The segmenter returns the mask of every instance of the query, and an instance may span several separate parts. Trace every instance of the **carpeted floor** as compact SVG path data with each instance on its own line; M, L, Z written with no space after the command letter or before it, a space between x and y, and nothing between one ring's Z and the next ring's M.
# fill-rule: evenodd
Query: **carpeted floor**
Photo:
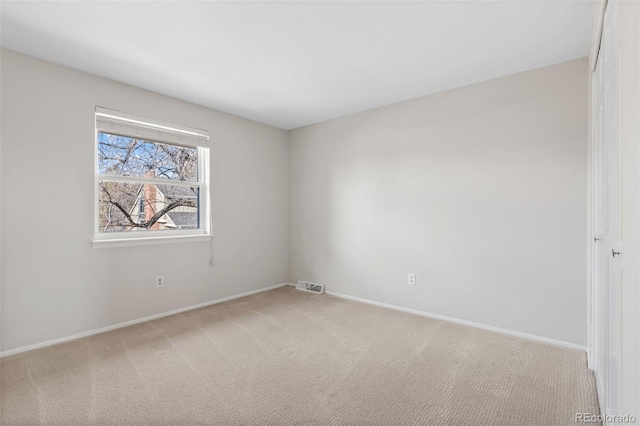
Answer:
M544 344L323 295L311 295L286 287L59 345L1 359L1 425L459 425L574 425L576 412L598 413L594 381L583 352Z

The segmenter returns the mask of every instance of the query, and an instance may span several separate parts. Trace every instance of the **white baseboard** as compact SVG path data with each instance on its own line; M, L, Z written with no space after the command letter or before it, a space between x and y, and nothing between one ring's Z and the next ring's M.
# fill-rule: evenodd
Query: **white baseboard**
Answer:
M156 319L220 303L247 296L267 291L288 285L291 283L283 283L259 289L206 302L177 309L145 317L124 322L83 332L60 338L50 340L18 348L0 352L0 358L28 351L45 347L94 335Z
M426 312L418 310L385 303L348 295L331 291L324 291L329 295L336 297L364 303L405 312L430 318L454 323L513 336L549 344L578 350L586 352L588 348L577 344L530 334L501 328L489 325L474 322Z

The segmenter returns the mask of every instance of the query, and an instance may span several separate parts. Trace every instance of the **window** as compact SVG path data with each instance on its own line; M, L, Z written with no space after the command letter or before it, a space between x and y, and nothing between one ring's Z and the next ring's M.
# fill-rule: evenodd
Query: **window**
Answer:
M210 238L210 218L208 188L209 149L207 132L153 121L96 107L96 205L94 246L142 244L203 238Z

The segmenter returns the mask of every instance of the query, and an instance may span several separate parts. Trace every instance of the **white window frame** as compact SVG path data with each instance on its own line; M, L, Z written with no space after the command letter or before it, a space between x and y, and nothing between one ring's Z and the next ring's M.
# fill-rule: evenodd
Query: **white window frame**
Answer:
M94 234L92 242L92 248L102 248L147 245L170 243L205 241L211 240L210 164L209 148L207 144L209 137L206 131L170 124L100 107L96 107L96 125L94 139ZM99 181L104 181L128 183L143 183L186 187L199 187L199 218L200 228L183 230L147 230L138 232L126 231L100 232L99 225L99 204L100 194ZM109 129L99 129L98 120L112 120L116 123L130 124L139 136L131 133L123 135L156 142L193 148L197 148L198 158L198 181L181 181L158 178L109 175L99 174L98 169L98 132L109 133ZM144 136L144 132L154 132L157 136L152 138ZM183 138L190 143L179 143ZM115 135L124 133L114 131Z

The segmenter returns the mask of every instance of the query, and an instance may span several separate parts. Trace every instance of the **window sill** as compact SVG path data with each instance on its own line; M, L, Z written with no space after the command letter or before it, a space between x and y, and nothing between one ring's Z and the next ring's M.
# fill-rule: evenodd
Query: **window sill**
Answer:
M145 237L118 239L94 239L92 242L92 248L96 249L124 247L153 245L192 242L211 241L212 235L180 235L178 236L167 236Z

